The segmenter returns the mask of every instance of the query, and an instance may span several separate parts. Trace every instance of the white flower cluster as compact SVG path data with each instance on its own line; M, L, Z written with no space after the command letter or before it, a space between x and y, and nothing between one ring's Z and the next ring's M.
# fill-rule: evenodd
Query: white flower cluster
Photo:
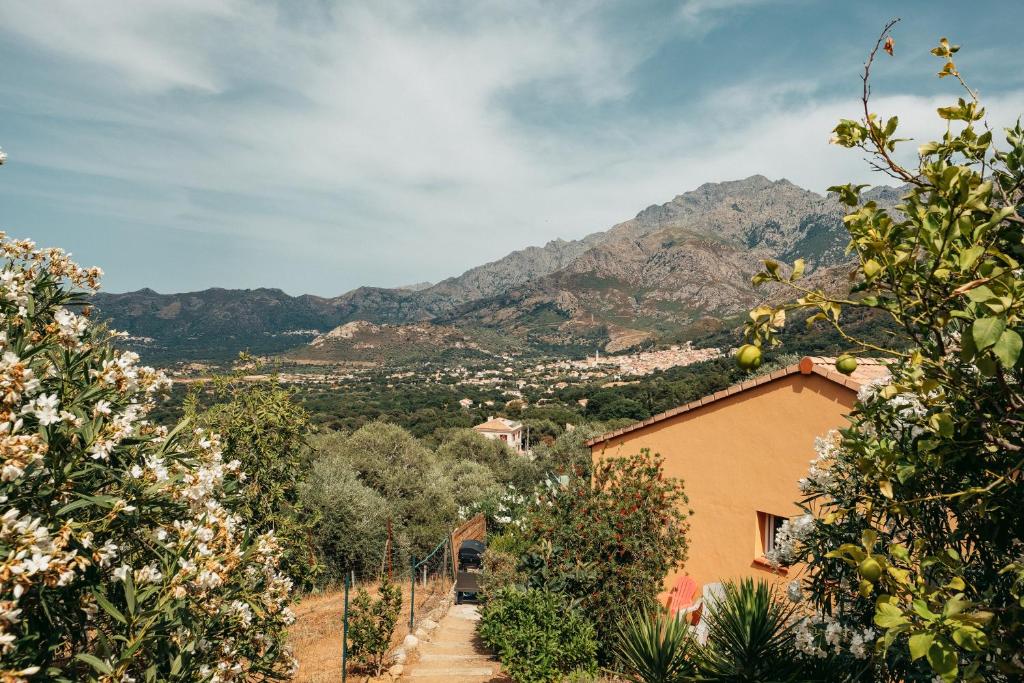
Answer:
M866 659L870 657L877 634L871 627L861 629L855 626L845 626L837 619L831 616L817 613L811 616L800 619L795 626L795 646L798 651L806 655L818 658L847 653L858 659Z
M31 241L11 241L0 235L0 680L13 683L30 680L42 669L34 665L47 656L36 635L25 631L24 600L30 597L35 610L46 599L61 609L82 609L93 631L106 631L110 643L120 626L95 599L91 588L101 586L112 596L132 585L153 587L145 596L184 615L173 643L216 642L205 650L205 668L191 679L220 682L245 679L253 665L291 671L295 660L279 647L282 631L295 619L286 606L291 600L292 582L278 569L282 550L271 533L250 539L244 523L231 509L226 491L245 478L238 461L224 463L218 436L200 431L167 444L168 432L145 419L170 381L160 372L140 364L137 354L112 351L91 329L86 312L75 313L60 302L76 301L66 287L96 290L101 270L79 268L60 250L37 250ZM139 663L131 655L122 660L106 659L114 680L132 681ZM79 641L69 634L63 648Z
M800 551L803 541L809 537L814 528L815 521L813 516L808 513L793 519L785 520L775 535L775 547L766 553L766 557L773 566L787 566L798 561L801 555Z
M835 474L833 468L840 445L840 435L837 430L832 430L823 437L816 437L814 447L817 457L811 461L807 477L800 479L798 483L801 493L807 495L813 492L827 491L834 482Z
M509 484L499 500L498 509L499 515L494 517L496 522L507 525L511 524L519 528L523 528L525 523L525 504L527 499L523 494L519 493L515 486Z

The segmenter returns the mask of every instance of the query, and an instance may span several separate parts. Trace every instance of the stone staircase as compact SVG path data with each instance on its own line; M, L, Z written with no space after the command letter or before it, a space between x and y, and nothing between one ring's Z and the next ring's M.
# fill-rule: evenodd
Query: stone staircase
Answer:
M417 660L408 664L403 672L402 679L459 683L478 683L508 681L500 672L500 664L479 642L476 636L475 629L479 616L476 605L453 605L431 633L431 639L420 642Z

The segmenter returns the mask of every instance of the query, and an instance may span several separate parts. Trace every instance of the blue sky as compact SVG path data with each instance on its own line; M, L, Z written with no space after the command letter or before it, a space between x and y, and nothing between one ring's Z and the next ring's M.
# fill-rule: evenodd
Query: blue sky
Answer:
M453 275L521 247L598 231L700 184L762 173L820 191L840 181L879 182L855 154L826 144L836 118L857 115L860 63L885 20L897 14L896 57L880 60L875 91L878 112L898 113L915 139L942 132L933 109L957 94L952 83L933 78L939 64L927 51L942 34L963 45L960 66L1001 124L1024 112L1024 52L1019 48L1024 2L739 0L580 2L403 1L278 3L248 0L5 0L0 6L0 144L10 157L0 172L0 226L10 234L69 249L81 263L106 269L105 290L122 291L148 286L164 292L220 287L279 287L291 293L339 294L359 285L394 286Z

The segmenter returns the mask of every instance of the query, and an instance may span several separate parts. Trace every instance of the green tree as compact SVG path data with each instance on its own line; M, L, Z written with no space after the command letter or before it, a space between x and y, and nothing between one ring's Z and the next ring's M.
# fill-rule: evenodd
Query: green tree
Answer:
M332 463L345 464L355 470L358 480L386 500L392 513L396 540L405 554L421 555L433 549L451 530L457 520L457 506L450 476L434 452L424 446L407 431L398 426L374 421L349 435L335 432L315 436L310 443L317 458L330 458Z
M875 657L876 680L1018 680L1024 673L1024 547L1024 481L1022 477L1024 393L1021 355L1024 309L1022 189L1024 185L1024 132L1019 123L1005 132L1005 147L997 149L977 95L965 82L953 61L959 48L943 38L931 52L943 63L938 76L957 82L964 96L937 111L946 128L940 140L920 145L917 168L906 168L895 160L899 122L870 111L870 69L880 48L893 52L889 24L864 67L863 118L843 120L835 127L834 143L868 153L876 169L906 184L902 203L892 212L859 197L864 186L846 185L832 188L851 209L844 220L857 262L853 291L846 297L802 285L802 260L787 269L770 260L756 281L777 283L798 293L795 302L752 310L748 333L753 344L773 345L789 311L811 311L810 322L825 321L845 339L851 354L870 353L890 358L891 381L862 391L849 428L819 441L819 457L803 484L808 516L785 531L792 544L782 555L809 563L808 598L820 612L799 642L806 651L823 653L841 645L855 658ZM889 318L894 338L886 345L851 334L841 313L864 308Z
M203 411L198 411L194 396L186 402L185 416L202 427L221 435L225 458L238 462L246 476L237 493L237 509L255 534L274 530L285 550L284 565L288 574L299 589L309 589L319 568L311 535L315 521L299 502L299 485L307 471L304 460L305 440L309 431L308 413L294 401L294 391L281 386L274 381L254 382L245 380L239 371L232 375L215 379L212 386L216 404Z
M384 567L388 518L394 515L390 503L379 493L361 482L355 469L335 454L328 454L313 464L309 475L300 487L300 499L304 507L315 513L314 542L324 570L320 578L322 583L336 583L341 581L350 570L362 576L378 572Z
M516 453L504 442L497 439L488 439L478 432L471 429L454 429L447 432L443 438L436 452L439 457L450 462L465 461L473 462L488 466L495 473L505 473L509 467L508 463L516 457Z

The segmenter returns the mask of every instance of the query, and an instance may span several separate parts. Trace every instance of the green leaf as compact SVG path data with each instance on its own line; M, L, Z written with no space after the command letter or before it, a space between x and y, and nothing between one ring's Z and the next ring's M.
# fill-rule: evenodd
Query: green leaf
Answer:
M931 611L928 607L926 602L922 599L915 599L912 603L913 611L919 616L929 621L934 621L938 619L939 615Z
M93 593L94 596L101 608L116 620L123 624L127 625L127 621L123 614L101 593L97 591Z
M961 272L970 270L977 261L985 252L985 247L981 246L974 246L962 251L959 255L959 264Z
M1005 322L1000 318L994 318L990 317L977 319L973 324L971 330L971 335L978 350L984 350L994 345L999 339L1005 328Z
M987 635L982 631L972 626L965 625L958 628L952 634L955 642L963 648L969 651L979 651L987 646Z
M134 615L136 607L136 590L134 584L132 573L129 571L125 577L124 588L127 610L129 615Z
M990 288L984 285L980 285L967 291L966 294L971 301L978 303L986 301L995 298L995 295Z
M909 623L909 620L897 606L886 602L879 602L876 607L876 613L874 617L875 624L882 628L894 628L904 626Z
M1006 368L1011 368L1015 366L1019 360L1022 348L1024 344L1020 335L1015 331L1011 329L1007 329L1002 332L994 346L993 351Z
M938 413L932 415L929 419L929 423L932 429L943 437L949 438L953 436L954 430L953 422L949 415L944 413Z
M935 640L932 644L927 654L928 661L934 671L945 678L950 679L956 674L958 666L958 660L956 652L948 643L943 640Z
M93 504L93 501L82 498L66 505L60 508L55 514L59 517L63 516L68 513L82 507Z
M75 658L87 663L95 669L98 673L110 675L113 671L110 665L106 662L93 655L85 653L80 653L75 655Z
M934 640L934 634L930 633L918 633L910 636L909 641L909 648L912 661L926 656Z

